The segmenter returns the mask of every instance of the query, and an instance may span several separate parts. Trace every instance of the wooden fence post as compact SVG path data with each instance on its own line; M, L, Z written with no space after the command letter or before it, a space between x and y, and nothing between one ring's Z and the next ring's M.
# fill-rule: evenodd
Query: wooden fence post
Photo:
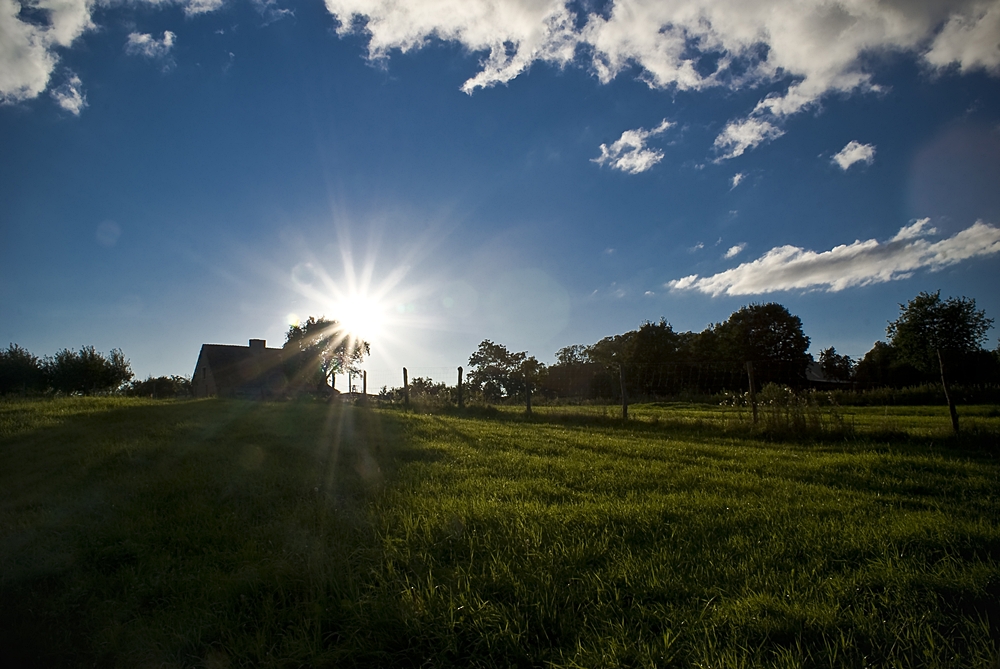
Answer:
M526 382L526 413L529 417L532 413L531 399L532 393L532 387L530 382Z
M619 372L621 393L622 409L622 420L628 420L628 404L626 392L624 369L623 364L619 363Z
M753 422L755 426L758 422L758 409L755 391L755 386L752 362L748 361L746 365L749 381L749 386L750 400L752 408Z
M457 369L458 374L457 387L457 401L459 409L461 409L464 407L463 396L463 367L459 366Z
M362 396L364 401L367 402L367 371L363 369L362 374Z
M404 400L404 407L409 408L410 401L407 370L404 366L402 370L403 372Z

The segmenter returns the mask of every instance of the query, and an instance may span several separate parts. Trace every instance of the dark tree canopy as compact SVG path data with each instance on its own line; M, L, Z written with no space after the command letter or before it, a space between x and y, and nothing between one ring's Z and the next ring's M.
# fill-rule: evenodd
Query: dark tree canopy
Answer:
M808 364L809 337L804 335L800 318L791 314L784 306L776 303L750 304L733 313L728 320L714 328L721 339L721 347L732 359L746 361L793 361Z
M121 350L113 349L107 357L96 351L93 346L83 346L78 353L67 349L59 351L52 359L46 359L45 364L49 385L55 390L69 394L78 393L110 392L119 389L133 377L129 361L124 356Z
M40 392L47 388L47 381L42 361L25 349L11 342L7 350L0 350L0 394Z
M837 354L836 349L832 346L821 351L819 360L822 371L829 379L840 381L849 381L852 377L854 366L854 362L849 356Z
M752 362L758 382L762 385L768 381L794 385L802 382L811 359L807 352L810 340L803 332L800 318L791 314L784 306L776 303L750 304L733 313L728 320L714 328L718 341L718 349L725 359L740 362Z
M283 348L292 355L287 359L288 370L296 381L308 383L327 384L330 377L335 373L358 372L358 366L366 355L370 355L370 346L368 342L352 336L335 320L328 320L324 317L317 318L310 316L307 320L289 327Z
M469 358L470 369L467 376L468 383L472 386L479 388L487 399L495 401L505 397L513 397L523 391L528 383L535 384L544 371L544 365L533 356L528 356L526 352L511 352L504 346L485 339L479 345L476 351Z
M985 316L985 312L976 308L974 299L952 297L942 301L939 290L934 293L922 292L905 305L900 305L901 313L897 320L890 322L887 328L889 342L899 353L902 358L925 372L938 367L943 391L948 404L954 431L959 432L959 421L954 395L949 390L949 384L954 378L954 366L960 366L963 359L983 354L982 347L993 321Z
M901 358L923 371L935 370L939 366L938 351L948 361L954 361L963 355L976 353L981 350L993 321L985 316L985 311L977 310L974 298L952 297L945 300L940 299L940 290L933 293L922 292L906 304L900 306L901 313L897 319L889 323L886 330L889 344L896 348Z

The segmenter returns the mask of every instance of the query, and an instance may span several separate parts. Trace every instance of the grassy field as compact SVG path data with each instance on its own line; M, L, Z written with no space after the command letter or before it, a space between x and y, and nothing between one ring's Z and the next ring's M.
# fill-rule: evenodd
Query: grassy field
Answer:
M752 428L741 410L706 406L636 406L627 425L613 419L615 409L541 407L527 420L511 409L450 416L300 403L78 399L0 402L0 655L20 666L136 666L857 667L996 667L1000 640L1000 416L996 407L962 407L964 438L950 437L946 408L862 408L821 416L808 430Z

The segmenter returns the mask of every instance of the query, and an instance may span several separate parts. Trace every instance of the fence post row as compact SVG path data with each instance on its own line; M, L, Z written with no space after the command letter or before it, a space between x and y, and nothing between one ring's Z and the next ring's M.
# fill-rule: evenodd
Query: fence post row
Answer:
M622 403L622 420L628 420L628 404L626 392L626 388L624 371L624 367L622 363L619 363L619 375Z
M752 362L748 361L746 363L746 367L749 380L749 388L751 407L752 405L753 423L756 425L758 421L758 410L755 390L755 386Z
M404 366L402 370L403 372L404 400L404 406L409 409L410 400L408 382L407 370Z
M460 409L464 407L463 398L463 367L459 366L457 369L458 374L457 387L457 402Z

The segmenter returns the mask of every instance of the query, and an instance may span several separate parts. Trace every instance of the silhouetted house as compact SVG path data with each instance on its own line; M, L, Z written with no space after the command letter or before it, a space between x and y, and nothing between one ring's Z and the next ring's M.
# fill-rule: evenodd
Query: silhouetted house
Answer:
M215 396L248 399L271 399L283 396L289 387L283 367L284 353L282 349L267 348L265 340L251 339L247 347L232 345L204 344L201 349L192 380L193 393L195 397Z

